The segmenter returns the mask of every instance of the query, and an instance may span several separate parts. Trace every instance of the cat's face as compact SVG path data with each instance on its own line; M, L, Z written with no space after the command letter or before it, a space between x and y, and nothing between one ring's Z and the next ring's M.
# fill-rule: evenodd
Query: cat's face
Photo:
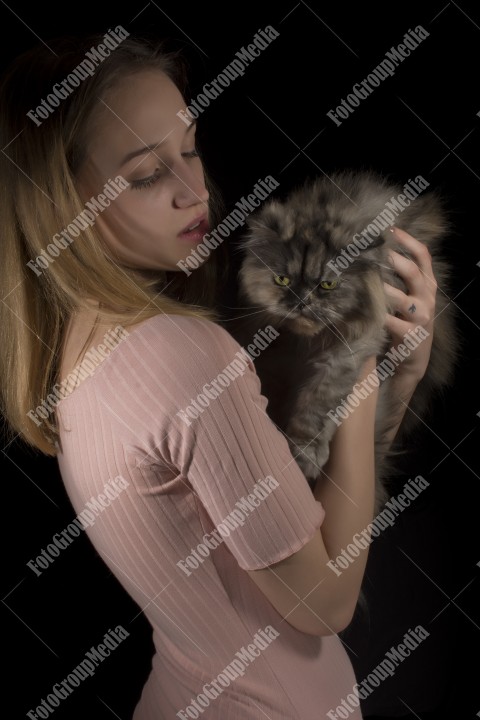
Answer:
M239 277L241 289L252 305L265 307L279 325L284 325L294 332L305 335L315 335L329 326L342 327L372 313L372 283L372 273L379 275L378 262L383 262L382 248L383 238L371 243L367 251L363 251L344 270L336 262L342 250L351 242L355 231L345 215L336 214L333 208L306 199L304 204L270 202L249 221L249 235L246 241L246 255Z

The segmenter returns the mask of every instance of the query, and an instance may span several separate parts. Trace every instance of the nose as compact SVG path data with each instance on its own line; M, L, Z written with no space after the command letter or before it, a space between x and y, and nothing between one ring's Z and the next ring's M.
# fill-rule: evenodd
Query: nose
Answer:
M209 198L209 193L206 187L202 168L194 170L185 162L181 168L176 171L174 201L175 206L179 208L184 208L201 203L206 205Z
M315 312L312 310L311 303L312 303L311 294L308 295L301 299L299 301L298 307L301 314L310 317Z

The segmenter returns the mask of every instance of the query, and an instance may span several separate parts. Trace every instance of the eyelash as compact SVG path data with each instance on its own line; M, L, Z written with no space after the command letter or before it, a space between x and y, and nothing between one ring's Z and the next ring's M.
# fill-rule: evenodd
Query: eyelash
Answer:
M155 171L155 173L147 178L136 180L131 181L130 186L131 184L132 189L145 189L151 187L161 176L162 172ZM182 156L188 158L195 158L199 157L199 152L195 149L192 151L182 153Z

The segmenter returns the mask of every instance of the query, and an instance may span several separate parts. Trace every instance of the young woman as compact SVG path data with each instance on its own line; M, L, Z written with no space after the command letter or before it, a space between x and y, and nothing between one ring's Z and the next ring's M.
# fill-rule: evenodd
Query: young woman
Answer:
M335 433L329 461L312 493L282 434L269 419L257 374L250 359L234 377L224 372L241 348L219 321L218 298L226 275L227 245L220 245L199 268L187 276L178 264L222 217L195 145L195 123L188 125L181 117L187 103L181 58L143 41L134 41L118 28L108 36L60 42L36 49L15 60L1 86L2 282L2 408L12 432L47 455L55 456L75 512L80 516L93 500L103 508L85 530L98 552L150 621L156 650L150 675L134 712L134 720L206 717L228 719L313 720L332 712L347 695L356 707L350 717L361 718L353 670L337 633L348 625L356 607L368 551L339 576L326 566L373 518L374 478L373 438L376 392L367 397ZM386 286L398 312L385 318L394 343L412 326L406 308L415 301L416 321L429 329L431 340L436 288L428 253L414 238L397 229L398 240L416 258L417 264L394 252L393 262L409 288L409 296ZM395 379L399 397L397 427L428 362L431 347L426 340L401 367ZM373 356L359 372L359 381L376 368Z

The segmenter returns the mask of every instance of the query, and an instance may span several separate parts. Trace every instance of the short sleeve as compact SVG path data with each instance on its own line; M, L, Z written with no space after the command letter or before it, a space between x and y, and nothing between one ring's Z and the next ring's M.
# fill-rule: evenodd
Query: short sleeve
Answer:
M250 356L222 326L205 319L180 316L168 316L146 323L147 332L142 335L142 360L149 370L148 395L144 402L161 397L162 410L154 433L155 452L187 479L215 526L226 523L231 532L224 534L224 542L243 570L260 569L284 559L296 552L311 539L324 518L324 508L314 497L306 479L292 455L285 437L266 413L267 399L261 392L261 384Z

